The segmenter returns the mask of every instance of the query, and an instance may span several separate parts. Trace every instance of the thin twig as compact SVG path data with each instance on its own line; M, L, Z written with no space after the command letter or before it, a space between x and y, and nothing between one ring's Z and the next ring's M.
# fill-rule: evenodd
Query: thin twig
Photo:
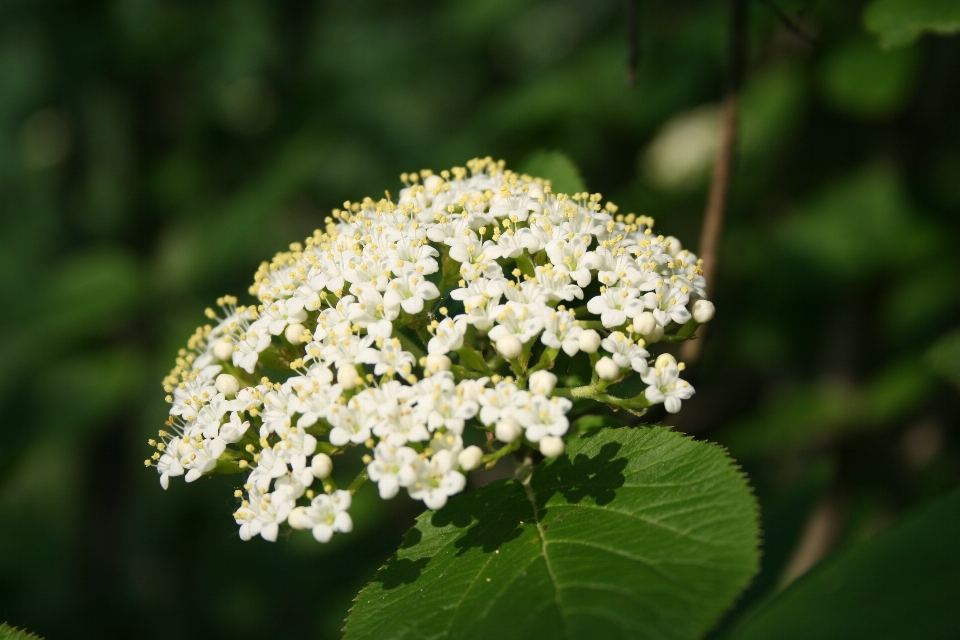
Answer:
M771 0L758 0L764 5L768 7L785 27L806 43L813 44L815 37L809 34L794 20L783 11L776 3Z
M625 10L626 31L627 39L627 84L632 87L636 85L637 77L637 70L640 57L639 29L638 20L638 4L639 0L625 0L624 4Z
M709 299L715 282L719 245L732 177L738 125L740 94L746 54L746 13L745 0L730 0L730 38L728 54L727 84L722 111L720 144L717 152L700 241L700 252L703 274L707 281L706 292ZM706 326L701 326L696 334L700 339L687 342L682 349L682 358L690 364L698 358Z

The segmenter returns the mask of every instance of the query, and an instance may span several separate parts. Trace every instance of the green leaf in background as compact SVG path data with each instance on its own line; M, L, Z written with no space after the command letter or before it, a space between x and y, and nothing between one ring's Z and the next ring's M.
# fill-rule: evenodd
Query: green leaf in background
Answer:
M558 151L538 151L528 157L521 167L521 173L525 173L536 177L540 177L550 181L554 192L570 194L586 191L586 186L576 165L566 154Z
M638 429L600 429L571 441L565 456L538 466L528 488L513 480L499 481L451 500L446 509L422 514L397 553L358 596L346 626L346 638L411 639L428 638L642 638L689 639L701 637L744 588L758 568L758 532L756 504L741 473L721 448L658 427Z
M891 427L925 401L934 391L932 376L927 365L918 359L911 358L892 364L872 377L861 386L834 380L828 380L806 386L798 386L785 391L754 417L732 423L718 432L717 439L742 461L764 455L782 455L824 446L850 434Z
M896 114L904 105L912 93L912 86L917 64L917 52L915 48L906 48L893 51L881 51L872 40L862 37L844 44L826 58L820 70L820 80L821 90L827 102L840 113L857 117L882 118Z
M960 492L955 492L907 518L887 531L854 546L815 569L756 610L729 636L729 640L784 640L814 638L822 640L876 640L912 638L934 640L960 637L960 556Z
M41 640L40 637L22 630L10 626L3 622L0 626L0 640Z
M864 15L864 24L867 30L878 36L881 46L889 49L913 43L922 33L929 32L945 35L960 31L960 4L954 0L874 0L866 9Z
M933 370L940 375L960 387L960 329L956 329L939 340L927 351L926 359Z

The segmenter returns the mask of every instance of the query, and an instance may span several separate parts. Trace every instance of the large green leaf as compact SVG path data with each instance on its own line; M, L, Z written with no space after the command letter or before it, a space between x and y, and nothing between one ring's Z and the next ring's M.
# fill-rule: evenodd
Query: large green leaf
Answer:
M799 580L754 612L729 636L730 640L784 640L814 638L822 640L878 640L912 638L934 640L960 637L960 553L960 492L955 492L873 538L856 545Z
M539 465L527 487L514 480L503 480L453 499L444 510L423 513L397 553L358 596L346 626L346 638L408 639L439 638L650 638L677 639L698 638L707 631L747 584L758 567L757 507L743 476L722 449L661 428L596 430L569 442L567 455Z
M886 48L897 47L909 44L926 31L945 35L960 31L960 4L954 0L874 0L867 8L864 14L864 26L879 37L881 45Z

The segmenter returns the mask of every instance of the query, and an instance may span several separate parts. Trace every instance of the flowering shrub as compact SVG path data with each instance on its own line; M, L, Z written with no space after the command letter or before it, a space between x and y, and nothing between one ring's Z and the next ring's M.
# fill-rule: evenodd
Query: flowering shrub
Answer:
M177 475L189 482L209 473L247 472L235 518L242 538L276 539L282 526L309 530L320 543L353 529L349 511L352 493L369 476L386 500L403 490L430 509L440 509L466 485L465 474L515 451L554 459L563 454L572 421L601 403L639 415L656 403L675 413L695 389L679 376L685 367L666 351L654 356L657 343L683 341L714 314L696 258L674 238L655 234L650 217L621 214L598 194L554 194L548 181L512 172L487 157L447 171L404 174L400 197L344 203L311 237L261 265L249 290L258 302L243 306L231 295L218 300L219 311L207 309L209 323L197 329L164 382L171 413L147 466L156 467L163 488ZM367 447L365 471L344 490L331 479L334 456L351 446ZM463 445L467 428L485 431L486 448Z

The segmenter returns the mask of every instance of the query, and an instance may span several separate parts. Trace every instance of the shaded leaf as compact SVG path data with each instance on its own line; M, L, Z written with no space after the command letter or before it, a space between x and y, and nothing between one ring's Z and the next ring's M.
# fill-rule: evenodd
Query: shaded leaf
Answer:
M857 544L826 562L759 607L729 636L729 640L786 640L815 637L824 640L921 638L931 640L960 637L960 608L956 607L960 592L960 547L956 544L960 530L960 492L954 492L871 539Z
M691 439L663 428L603 429L570 441L566 456L539 465L528 488L513 480L503 480L451 500L446 509L423 513L397 553L359 595L346 625L346 638L659 638L697 638L710 628L755 574L758 564L756 506L739 470L719 447Z
M960 31L960 4L952 0L875 0L864 12L864 24L867 30L878 36L881 46L888 49L913 43L922 33L929 32L945 35Z

